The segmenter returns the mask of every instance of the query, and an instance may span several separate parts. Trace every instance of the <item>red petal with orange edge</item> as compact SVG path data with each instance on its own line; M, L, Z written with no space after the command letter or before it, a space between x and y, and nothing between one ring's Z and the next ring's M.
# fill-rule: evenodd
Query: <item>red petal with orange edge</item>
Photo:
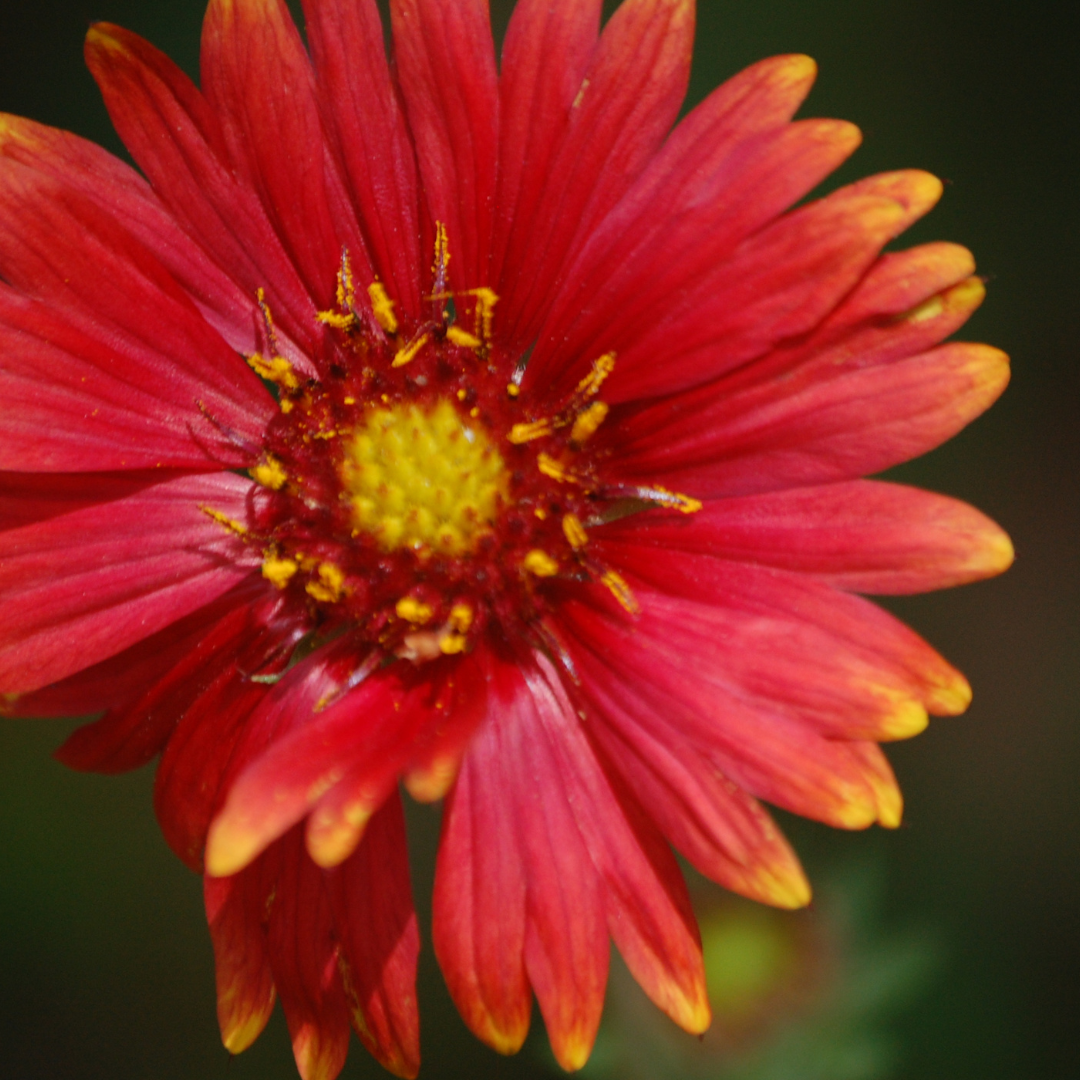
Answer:
M651 549L628 545L604 545L605 555L648 588L661 590L650 598L660 618L698 629L704 650L707 642L720 639L728 645L719 656L694 656L706 677L722 670L743 684L746 692L785 702L832 737L886 739L892 723L917 722L919 705L935 715L956 715L970 703L970 689L964 677L906 625L868 600L835 590L802 575L671 551L660 565ZM828 656L828 664L808 660Z
M122 651L226 592L251 572L251 556L234 535L199 509L204 504L242 518L251 482L227 473L213 476L184 477L157 483L143 475L115 482L113 501L74 511L37 524L0 533L0 591L8 612L0 633L0 684L6 692L26 692L49 684Z
M647 484L660 484L707 498L853 479L912 459L944 443L987 409L1002 394L1009 379L1008 356L993 347L952 342L925 353L885 365L824 372L786 383L782 379L744 394L724 394L719 387L707 389L712 401L695 410L688 394L678 409L668 409L664 431L653 428L648 452L639 440L616 467L617 473ZM676 433L674 418L685 418L684 408L694 409L693 420ZM641 431L648 418L643 414L635 419L635 428Z
M536 656L541 678L529 682L537 703L536 716L544 728L536 733L537 742L547 740L551 757L563 781L568 802L585 845L603 882L608 929L635 978L654 1002L684 1029L701 1034L712 1019L705 993L705 977L698 931L686 887L673 855L627 789L601 766L588 742L575 709L566 698L556 674L544 658Z
M812 331L862 278L882 248L935 205L942 189L938 179L915 171L877 176L850 186L787 215L748 239L711 271L701 274L668 310L657 311L649 324L635 324L636 334L629 338L620 327L618 342L619 362L605 397L614 402L681 390L714 379L769 351L780 342Z
M787 453L785 420L773 428L772 417L790 410L798 416L805 394L818 395L814 400L843 399L847 377L875 378L869 372L916 356L959 328L983 299L982 283L970 276L974 264L969 253L954 245L936 244L881 257L842 305L810 335L779 346L768 356L704 387L634 409L616 410L597 435L597 445L616 454L616 472L646 477L652 469L659 476L682 463L698 465L692 472L699 496L710 497L849 478L867 471L856 465L839 477L831 460L815 462L812 449L799 455L786 473L776 458L759 469L756 455L761 452ZM709 479L709 463L716 465L716 482ZM781 443L765 449L765 440ZM889 379L887 371L875 377Z
M860 480L712 501L694 516L675 513L612 523L595 534L656 548L658 554L674 550L796 571L843 589L876 594L918 593L974 581L1004 571L1012 561L1012 547L1005 533L985 515L958 500L894 484Z
M761 902L789 908L804 906L811 892L798 860L763 807L723 775L685 735L668 727L661 737L637 716L644 707L633 688L604 664L604 657L576 649L572 655L583 677L581 693L590 711L602 721L590 725L590 736L605 752L664 835L700 872L727 888Z
M350 1037L350 1013L339 967L340 944L324 875L306 855L300 830L293 830L272 846L262 858L275 879L268 921L268 951L275 984L285 1015L301 1080L335 1080L345 1063Z
M503 46L499 90L500 104L499 169L491 279L501 290L506 252L529 230L551 176L550 165L569 124L573 102L578 94L598 39L602 0L521 0L514 7Z
M571 810L566 780L545 729L544 713L561 707L535 671L528 684L520 672L514 698L506 702L499 716L491 716L477 738L485 738L491 729L499 728L505 775L514 794L513 804L505 808L514 818L526 877L525 967L542 1011L555 1058L567 1070L582 1068L591 1051L600 1019L608 970L609 950L604 896L601 881Z
M292 769L282 762L280 748L313 727L321 704L333 700L359 666L355 643L346 636L318 650L289 669L245 722L243 732L229 758L228 771L221 786L228 794L224 808L219 807L208 838L206 856L207 871L222 876L237 872L300 819L330 785L325 781L328 769L339 777L347 771L348 760L327 763L327 748L316 737L310 740L303 755L294 760ZM358 705L384 698L391 709L397 685L385 680L370 680L342 701L350 718ZM289 787L277 801L260 786L260 775L265 778L269 771ZM325 785L320 789L303 788L304 780L310 785L320 778ZM340 718L342 713L331 708L322 717ZM244 796L247 788L256 792L255 802ZM246 784L237 784L246 774L252 777Z
M380 16L374 0L303 0L306 34L312 52L324 122L345 177L372 262L390 294L412 317L420 316L420 287L425 273L419 245L419 195L414 152L386 60Z
M489 285L488 265L492 228L498 142L498 94L494 52L487 0L391 0L390 6L396 64L428 205L433 218L447 226L451 259L449 273L455 287L463 289Z
M635 329L624 336L629 340L670 310L672 298L696 283L743 240L803 196L848 156L860 140L854 126L834 121L787 122L809 88L815 69L809 58L795 56L761 62L725 84L681 122L632 188L597 228L574 265L568 269L530 362L538 367L529 377L539 386L575 354L591 350L599 337L621 349L621 332L630 314ZM621 312L612 326L610 312Z
M530 1024L531 995L523 959L526 913L526 877L513 813L507 812L506 799L516 793L506 769L500 729L485 723L467 750L458 777L444 805L433 898L433 944L449 991L465 1023L481 1039L502 1054L514 1053L522 1046ZM510 669L498 663L492 667L493 699L502 702L513 697L515 682Z
M217 1012L223 1043L230 1053L240 1053L253 1043L264 1028L272 1011L276 996L270 963L265 921L274 884L260 860L240 874L229 878L204 877L204 903L214 949L217 992Z
M326 873L325 878L341 949L339 960L346 995L352 1011L354 1028L367 1048L383 1066L399 1077L416 1077L420 1063L416 981L419 933L411 896L405 827L400 800L395 794L375 814L358 849L339 867Z
M416 798L431 802L443 795L452 781L468 739L485 714L487 702L482 672L472 656L431 669L418 679L405 674L406 687L391 690L391 700L364 706L365 715L360 722L350 718L356 709L345 700L336 715L319 718L289 741L296 759L303 757L311 769L320 756L310 749L316 745L335 748L341 776L320 796L328 777L340 773L327 758L328 772L310 782L309 797L316 798L305 828L308 852L321 867L337 866L354 848L372 812L380 805L404 771L406 787ZM284 748L278 760L286 773L296 772ZM299 778L292 776L282 781L276 791L291 790ZM262 770L262 763L256 763L250 775ZM272 771L277 767L267 761L266 767Z
M688 83L694 25L693 0L624 0L606 25L571 111L570 121L547 173L545 189L529 227L518 231L505 257L502 277L497 289L503 297L501 330L508 345L522 347L533 340L549 309L557 276L571 262L598 223L627 192L669 132L681 106Z
M234 176L225 158L226 150L218 120L194 84L173 62L136 35L112 25L99 22L89 32L86 45L87 64L98 83L116 130L162 201L189 235L193 236L220 267L227 268L245 294L252 298L263 288L280 330L282 349L294 363L301 363L322 337L315 321L315 307L255 193ZM300 345L290 347L289 336Z
M374 276L343 181L337 171L325 139L315 91L314 74L298 32L283 0L211 0L204 20L200 56L201 86L216 115L233 170L258 193L268 216L320 311L333 308L342 249L347 248L357 279L366 284Z

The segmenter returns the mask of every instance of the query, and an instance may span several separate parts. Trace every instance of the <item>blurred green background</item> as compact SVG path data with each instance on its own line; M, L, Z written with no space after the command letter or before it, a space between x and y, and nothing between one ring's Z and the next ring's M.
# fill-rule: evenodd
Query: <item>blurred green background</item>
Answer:
M868 868L879 894L875 919L884 938L901 934L934 957L921 991L890 1012L884 1027L899 1056L887 1074L897 1080L1067 1080L1080 1074L1080 798L1080 498L1080 181L1077 5L1042 0L702 0L691 99L698 100L725 77L768 53L803 51L820 61L821 76L804 114L848 117L864 129L866 143L839 179L905 166L926 167L949 182L943 204L904 240L951 239L972 247L990 284L989 298L963 335L1004 347L1014 358L1014 382L1001 403L948 446L896 472L904 479L968 499L1000 521L1015 538L1018 564L1001 580L891 605L967 673L976 691L971 711L889 751L907 795L906 826L897 833L841 834L785 819L814 879L841 882L845 867ZM281 1015L252 1050L232 1062L219 1046L214 1015L211 950L203 921L199 883L167 851L151 817L149 770L119 779L71 774L49 758L71 724L11 722L0 725L0 1077L16 1080L249 1080L295 1076ZM119 151L95 88L81 63L81 40L91 20L108 19L138 30L194 71L203 0L3 0L0 22L0 109L78 131ZM452 1011L428 951L422 964L423 1077L534 1077L550 1075L542 1047L532 1043L518 1059L500 1059L473 1041ZM437 818L430 809L412 812L417 898L429 895ZM786 917L799 934L835 924L837 909L827 888L813 910ZM355 1042L344 1077L382 1075ZM816 1075L806 1058L792 1080ZM495 23L504 25L510 4L499 3Z

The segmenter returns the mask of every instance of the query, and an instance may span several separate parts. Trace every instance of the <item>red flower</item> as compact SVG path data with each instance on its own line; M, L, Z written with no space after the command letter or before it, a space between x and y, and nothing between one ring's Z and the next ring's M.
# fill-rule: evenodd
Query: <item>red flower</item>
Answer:
M414 981L418 946L397 781L422 800L446 799L434 897L434 945L453 997L472 1030L502 1052L522 1045L535 992L559 1062L572 1069L586 1061L599 1018L611 935L646 993L690 1032L708 1026L699 938L670 844L713 880L770 904L798 907L810 894L797 862L757 799L846 828L898 824L902 801L878 742L908 736L969 702L966 681L914 634L857 594L933 590L1002 571L1012 556L1007 537L975 510L940 496L860 478L934 448L986 408L1007 382L1005 356L985 346L939 343L962 324L984 294L967 251L944 243L882 255L882 248L937 201L939 182L918 171L877 176L788 211L856 148L858 131L840 121L791 121L815 74L804 56L765 60L724 85L673 129L689 76L693 0L626 0L598 36L600 0L519 0L497 72L485 0L391 0L395 67L387 66L375 0L305 0L310 60L281 0L212 0L203 32L202 92L146 42L111 25L91 29L86 54L117 128L146 178L76 137L9 117L0 126L0 459L2 479L0 686L17 714L105 711L59 751L72 767L120 772L160 755L155 806L168 843L205 878L224 1044L235 1052L252 1043L280 995L304 1078L333 1078L343 1064L351 1027L389 1070L411 1077L419 1066Z

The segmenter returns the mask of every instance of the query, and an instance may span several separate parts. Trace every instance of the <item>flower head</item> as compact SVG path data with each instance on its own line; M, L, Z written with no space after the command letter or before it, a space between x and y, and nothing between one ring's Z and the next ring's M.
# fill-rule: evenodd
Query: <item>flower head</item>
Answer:
M398 781L418 800L445 800L434 897L434 948L468 1026L499 1051L522 1045L535 993L559 1062L583 1065L599 1023L611 937L651 999L692 1033L709 1024L699 937L672 847L713 880L766 903L795 908L810 897L801 868L758 799L847 829L900 821L901 795L877 742L909 736L968 702L966 681L914 634L857 593L913 593L998 573L1012 558L1007 538L977 511L940 496L861 478L935 447L988 406L1007 382L1006 358L987 346L942 344L983 296L967 251L942 243L882 255L882 249L939 198L940 184L919 171L880 175L789 210L856 148L858 131L840 121L792 120L815 75L805 56L766 60L728 82L673 128L686 90L694 16L693 0L625 0L600 33L600 0L518 0L497 70L485 0L391 0L394 67L388 66L375 0L305 0L307 49L281 0L211 0L204 27L201 91L150 44L110 24L91 28L86 57L140 174L76 137L12 117L0 119L0 557L0 691L17 714L105 711L59 753L74 768L121 771L160 755L155 803L167 841L204 878L224 1043L234 1053L251 1044L280 996L304 1080L329 1080L342 1068L351 1026L381 1062L403 1076L418 1069L415 977L417 946Z

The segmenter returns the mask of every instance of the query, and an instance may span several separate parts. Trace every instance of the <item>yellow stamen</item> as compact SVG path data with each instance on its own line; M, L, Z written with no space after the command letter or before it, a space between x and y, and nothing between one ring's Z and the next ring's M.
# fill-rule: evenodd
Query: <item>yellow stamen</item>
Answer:
M248 535L248 530L244 525L229 518L224 514L202 504L199 509L208 516L221 525L238 536L245 537Z
M320 323L341 331L347 331L352 329L356 322L355 316L351 312L345 313L341 313L330 311L321 311L316 313L316 319Z
M517 398L520 393L520 387L514 383L509 383L506 388L508 395L513 398Z
M459 654L465 651L468 644L468 640L465 636L454 633L449 633L439 638L439 647L441 652L445 655L454 655Z
M474 616L473 609L467 604L459 603L454 605L451 609L449 620L450 626L457 632L461 634L467 633L472 624Z
M490 343L492 336L492 328L494 308L499 300L498 296L491 288L481 287L470 291L469 295L476 297L475 330L485 343Z
M318 571L319 580L308 582L305 588L306 592L318 601L328 603L335 603L341 598L345 576L341 569L329 562L319 564Z
M446 271L451 257L448 242L448 235L444 223L437 221L436 226L435 251L433 269L437 280L445 279Z
M613 351L602 356L593 362L592 369L589 374L582 379L577 388L577 393L586 396L594 396L615 368L616 355Z
M544 419L527 423L521 423L513 425L507 437L510 442L516 445L520 445L550 435L552 431L552 423L550 419Z
M258 483L273 490L280 490L288 480L288 476L282 464L273 456L268 454L265 460L250 471L250 475Z
M347 310L353 307L355 302L355 285L351 265L347 251L343 251L341 267L338 271L336 297L338 305L342 310Z
M289 582L299 569L298 563L291 558L281 558L271 555L267 555L262 564L262 575L279 589L284 589Z
M298 388L299 384L299 379L291 363L285 358L278 356L266 358L257 352L246 357L248 364L261 378L290 390Z
M602 401L596 401L576 418L571 433L571 442L581 444L588 440L598 429L607 417L610 407Z
M560 483L572 482L574 478L570 471L553 458L545 453L540 453L537 457L537 467L541 473Z
M578 551L588 545L588 534L575 514L566 514L562 520L562 525L564 534L571 547Z
M702 509L703 504L698 500L686 495L672 491L660 486L637 489L637 493L641 498L654 503L674 509L686 514L697 513Z
M640 614L641 609L627 583L618 573L612 570L608 570L601 576L601 581L609 590L620 604L632 615Z
M475 351L481 348L483 343L480 339L455 325L452 325L447 329L446 334L447 340L457 346Z
M532 549L524 558L522 564L525 570L540 578L552 577L558 573L559 569L558 563L545 552L539 549Z
M398 368L406 365L414 359L428 342L430 337L429 333L425 333L398 351L392 363L392 368Z
M407 596L400 599L395 606L395 610L398 617L416 625L423 625L429 622L433 614L431 606L412 597Z
M375 318L381 327L389 334L396 334L398 329L398 321L394 311L395 303L390 298L381 282L376 279L368 288L368 293Z

